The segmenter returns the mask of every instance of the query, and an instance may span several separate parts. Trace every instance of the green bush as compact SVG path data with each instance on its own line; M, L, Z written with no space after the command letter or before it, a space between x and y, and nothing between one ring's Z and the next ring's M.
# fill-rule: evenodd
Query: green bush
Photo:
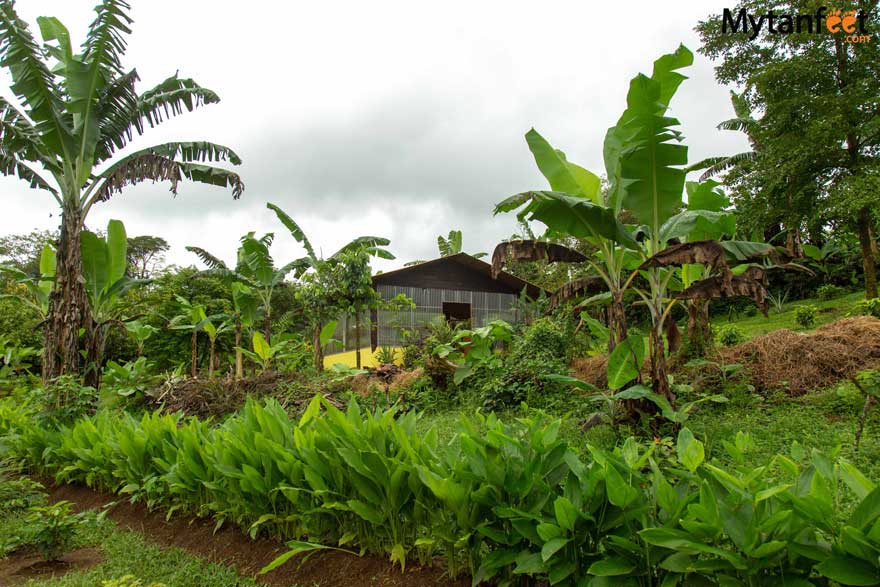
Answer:
M395 348L391 347L379 347L374 354L376 361L380 364L394 364L396 360L397 356L397 352Z
M819 300L826 301L833 299L842 295L846 292L844 289L838 286L831 284L827 284L821 286L816 289L816 296Z
M366 413L354 402L343 412L318 395L296 424L274 400L263 406L249 400L243 410L216 427L177 415L146 414L141 418L104 412L54 430L32 425L19 432L13 447L38 470L63 482L79 482L124 494L149 506L231 521L251 531L287 540L294 553L332 545L384 555L404 568L410 560L428 562L444 556L451 577L469 571L475 583L509 584L527 577L532 584L576 585L637 584L646 579L656 585L811 585L817 572L844 585L868 585L878 577L880 489L847 462L817 452L796 460L779 455L758 468L747 467L745 454L755 445L746 434L721 443L732 466L705 462L705 446L684 427L675 443L664 441L644 445L631 438L611 451L588 445L586 461L559 437L561 422L536 411L507 424L492 414L463 420L455 442L441 443L435 432L417 433L415 412L400 416L395 408ZM843 528L835 515L844 486L861 501ZM47 515L58 522L48 536L67 536L65 511Z
M85 512L77 514L72 513L72 504L67 501L60 501L50 505L31 507L26 518L20 544L34 546L43 558L48 561L53 561L57 560L72 548L78 530L86 523L90 515Z
M872 316L876 318L880 318L880 298L872 298L874 299L861 300L856 303L850 315L861 315Z
M746 338L741 329L736 324L725 324L720 327L717 334L717 338L720 343L725 346L734 346L745 342Z
M795 308L795 320L798 325L803 328L810 328L814 326L816 322L817 313L818 311L816 307L812 305L802 305Z

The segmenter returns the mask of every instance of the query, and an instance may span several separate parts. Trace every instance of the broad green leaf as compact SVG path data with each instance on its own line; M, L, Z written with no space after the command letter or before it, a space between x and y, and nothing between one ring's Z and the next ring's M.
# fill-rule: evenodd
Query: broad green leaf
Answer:
M721 184L717 181L710 179L700 182L686 181L687 203L687 210L702 210L720 212L730 207L731 203L729 199L720 188Z
M684 427L679 433L677 443L677 455L680 462L689 470L693 472L701 465L705 457L703 443L696 439L688 428Z
M613 556L595 562L590 566L587 572L592 575L601 576L615 576L626 575L632 572L637 567L634 563L622 557L617 556Z
M554 508L557 524L562 528L571 532L573 530L578 517L578 512L570 500L564 496L559 496L554 503Z
M567 161L565 154L561 151L553 148L535 129L531 129L525 136L530 150L534 157L539 169L548 181L552 190L556 192L562 192L591 200L596 204L600 204L600 181L599 177L583 168Z
M89 294L93 299L106 289L108 282L109 256L105 242L92 232L82 231L80 238L83 272L86 288Z
M645 351L644 339L640 336L630 335L615 347L608 360L607 369L608 385L611 390L619 389L629 382L638 378L641 367L644 361Z
M543 545L541 552L542 561L546 562L557 552L568 544L571 540L570 538L558 537L550 540Z
M111 285L124 277L127 265L127 238L125 229L122 222L118 220L109 220L107 228L107 234L106 238L108 254L108 267L107 271L108 275L107 280Z
M319 337L320 343L322 347L326 346L333 335L336 329L337 325L337 321L333 320L329 322L321 329Z
M264 336L261 332L257 331L253 333L252 342L254 353L264 362L269 360L272 355L271 349Z
M818 565L816 569L820 574L843 585L854 586L875 586L880 584L880 574L877 569L864 561L851 557L840 555L834 555Z

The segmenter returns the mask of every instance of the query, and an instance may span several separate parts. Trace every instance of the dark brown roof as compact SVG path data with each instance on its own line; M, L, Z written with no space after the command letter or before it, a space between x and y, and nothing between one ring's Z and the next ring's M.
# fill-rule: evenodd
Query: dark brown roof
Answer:
M493 280L491 274L491 265L466 253L459 253L376 275L373 278L373 285L394 285L414 287L426 287L442 289L497 292L519 294L524 288L528 296L534 299L540 295L541 288L503 271Z

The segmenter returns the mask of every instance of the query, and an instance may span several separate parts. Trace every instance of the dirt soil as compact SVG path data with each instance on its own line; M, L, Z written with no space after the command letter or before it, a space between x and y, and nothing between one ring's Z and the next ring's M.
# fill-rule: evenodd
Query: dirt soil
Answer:
M338 551L318 551L300 565L303 555L298 555L279 568L265 575L258 575L259 570L287 550L283 543L267 539L252 540L237 528L226 526L215 532L212 521L174 517L166 522L164 512L149 512L143 504L131 504L115 495L94 491L85 487L73 485L54 485L46 483L52 501L67 500L74 503L77 511L101 508L115 502L107 516L123 528L142 533L151 541L162 546L181 548L194 555L225 565L235 567L239 575L255 577L259 583L280 587L299 585L314 587L468 587L471 581L465 578L453 581L445 577L440 563L435 567L420 567L408 564L405 574L387 560L372 556L359 557Z
M69 552L57 561L46 561L31 549L16 552L0 560L0 587L10 587L25 584L29 579L42 580L59 577L71 572L86 570L101 563L103 558L99 550L95 548L84 548Z

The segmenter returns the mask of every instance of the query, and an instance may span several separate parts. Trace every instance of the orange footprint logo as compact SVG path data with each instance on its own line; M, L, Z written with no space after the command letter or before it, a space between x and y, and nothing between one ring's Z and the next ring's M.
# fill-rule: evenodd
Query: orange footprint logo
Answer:
M841 10L837 9L831 10L826 18L826 26L828 30L832 33L836 33L840 31L841 23L842 23Z
M843 30L847 33L854 33L856 29L856 25L857 19L855 10L845 12L842 19L842 24Z

